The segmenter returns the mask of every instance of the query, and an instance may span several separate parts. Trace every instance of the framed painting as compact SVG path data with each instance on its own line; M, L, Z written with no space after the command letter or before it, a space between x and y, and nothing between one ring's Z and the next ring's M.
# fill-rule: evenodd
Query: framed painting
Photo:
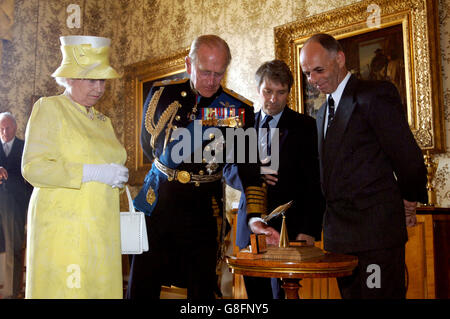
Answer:
M275 56L287 62L293 72L295 81L290 98L290 103L298 111L315 117L318 110L325 100L324 95L308 84L302 72L299 62L299 56L304 42L314 33L327 33L335 37L342 44L346 57L347 69L356 76L363 79L375 79L392 81L399 91L409 125L421 149L433 152L441 152L445 150L445 136L443 118L443 100L440 59L438 8L436 2L431 0L368 0L310 17L275 28Z
M144 154L140 145L141 125L145 100L153 84L158 81L169 80L187 77L184 58L188 55L190 49L186 49L173 55L157 59L151 59L133 64L125 67L125 87L127 111L126 114L126 125L124 125L124 131L125 147L128 155L126 165L129 169L129 179L128 183L131 185L142 185L146 174L151 167L151 163Z

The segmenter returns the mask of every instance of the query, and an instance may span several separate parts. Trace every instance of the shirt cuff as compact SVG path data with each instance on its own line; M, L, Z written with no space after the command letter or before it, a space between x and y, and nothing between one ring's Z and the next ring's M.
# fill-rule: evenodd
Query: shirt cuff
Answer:
M267 222L263 221L265 220L259 217L253 217L249 219L248 224L249 229L251 229L251 224L253 224L255 222L260 221L265 224L267 225Z

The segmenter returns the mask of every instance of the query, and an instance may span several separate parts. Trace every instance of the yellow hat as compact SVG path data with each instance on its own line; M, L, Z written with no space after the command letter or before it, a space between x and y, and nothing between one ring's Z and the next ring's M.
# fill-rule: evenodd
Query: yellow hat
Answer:
M120 76L109 64L109 48L111 40L103 37L87 36L65 36L60 37L61 45L61 49L63 57L61 65L58 68L52 75L52 77L57 77L81 79L108 79L119 78Z

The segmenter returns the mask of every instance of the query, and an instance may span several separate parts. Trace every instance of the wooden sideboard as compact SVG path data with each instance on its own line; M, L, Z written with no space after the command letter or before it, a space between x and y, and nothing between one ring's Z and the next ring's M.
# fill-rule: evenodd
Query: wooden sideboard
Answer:
M450 208L428 207L419 207L417 210L417 225L408 229L408 235L409 239L406 245L406 263L407 299L450 299ZM337 299L341 298L335 278L316 278L312 279L308 278L301 281L302 286L299 290L300 297L303 299ZM233 283L233 297L241 299L246 297L245 286L241 275L234 275ZM317 242L316 246L323 248L322 242ZM234 246L235 253L238 248Z
M420 207L417 211L417 226L408 229L408 233L409 239L406 245L406 254L407 282L408 286L407 295L407 299L450 299L450 208L428 207Z

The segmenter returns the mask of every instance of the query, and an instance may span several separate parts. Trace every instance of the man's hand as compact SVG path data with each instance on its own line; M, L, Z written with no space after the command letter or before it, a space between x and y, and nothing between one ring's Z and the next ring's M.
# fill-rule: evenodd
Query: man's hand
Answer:
M310 236L309 235L300 233L296 236L296 240L305 240L307 245L312 246L314 245L315 241L314 237Z
M267 245L273 245L277 246L279 245L279 241L280 235L275 229L260 221L256 221L252 223L251 222L250 227L251 231L256 234L262 234L266 235L266 241Z
M262 178L266 183L270 185L275 186L278 181L277 175L278 173L277 171L269 168L265 166L260 167Z
M404 199L403 202L404 202L406 221L406 226L408 227L412 227L416 225L417 224L416 213L417 202L411 202Z
M266 183L270 185L275 186L278 181L278 178L276 176L269 174L265 174L264 176L263 174L263 179Z
M3 180L7 180L8 179L8 175L7 171L4 167L0 167L0 184L4 183L3 182Z

